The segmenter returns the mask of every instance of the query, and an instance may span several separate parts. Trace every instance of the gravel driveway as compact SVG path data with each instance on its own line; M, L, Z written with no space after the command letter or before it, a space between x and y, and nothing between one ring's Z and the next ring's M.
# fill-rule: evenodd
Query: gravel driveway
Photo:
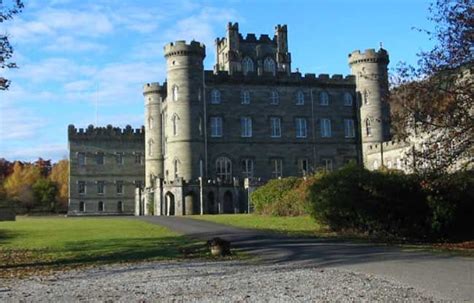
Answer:
M76 302L81 301L132 302L294 302L337 301L343 302L356 301L376 301L380 302L395 301L415 301L419 302L440 301L442 298L435 298L402 284L365 274L358 274L343 270L289 265L257 265L234 261L228 262L215 262L190 261L177 263L161 262L126 265L114 265L82 270L69 271L49 278L40 278L36 277L24 280L0 281L0 302Z

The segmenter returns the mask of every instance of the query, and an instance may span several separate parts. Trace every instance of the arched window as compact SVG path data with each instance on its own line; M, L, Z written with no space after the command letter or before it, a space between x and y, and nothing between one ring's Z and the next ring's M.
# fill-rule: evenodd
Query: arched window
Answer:
M172 100L174 101L178 101L179 93L179 87L176 85L174 85L172 89Z
M79 207L79 211L81 212L85 212L85 202L81 201L80 200Z
M242 90L241 93L241 104L250 104L250 92L247 90Z
M296 95L296 105L304 105L305 97L303 91L298 91Z
M271 101L270 103L274 105L280 104L279 103L279 95L278 91L274 90L273 92L272 90L270 97Z
M173 136L177 136L178 130L178 123L179 117L175 114L174 114L171 119L172 123L172 132Z
M151 139L148 141L148 155L151 156L153 155L152 149L154 141Z
M329 96L327 92L323 91L321 93L320 91L319 97L319 101L320 105L326 106L329 105Z
M242 61L242 70L244 75L246 75L250 72L254 72L254 64L252 59L248 57L245 57Z
M221 94L219 90L215 89L214 88L211 92L211 103L213 104L217 104L221 103Z
M372 129L371 122L369 118L367 118L365 122L366 126L366 135L368 136L372 136Z
M153 119L154 118L150 117L148 119L148 127L149 129L153 129Z
M98 206L98 210L99 212L103 212L104 210L104 202L100 201L99 200Z
M353 100L352 94L351 94L347 92L344 95L344 106L352 106Z
M276 71L275 63L273 59L269 57L266 57L264 61L264 72L269 72L275 75Z
M123 211L123 205L122 201L118 201L117 206L117 211L118 213L122 213Z
M173 163L174 169L174 177L175 179L178 178L179 168L179 160L177 159L175 159Z
M226 183L229 183L232 179L232 167L231 160L226 157L219 157L216 161L216 176Z

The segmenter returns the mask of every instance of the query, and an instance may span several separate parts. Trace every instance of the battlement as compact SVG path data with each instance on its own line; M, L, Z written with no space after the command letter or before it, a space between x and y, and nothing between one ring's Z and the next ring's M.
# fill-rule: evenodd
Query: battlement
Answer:
M129 124L125 128L113 127L112 125L108 125L105 127L94 127L93 125L89 125L86 129L82 128L77 129L74 125L68 125L68 141L79 140L100 140L117 141L121 140L134 141L144 141L144 137L145 131L143 125L141 128L133 129Z
M368 154L375 153L379 153L381 148L382 143L382 147L383 151L389 151L397 149L406 147L410 145L410 142L406 140L390 140L392 141L387 141L380 143L377 143L366 145L366 150Z
M239 26L238 22L232 23L233 22L228 22L227 29L232 30L239 31Z
M268 74L259 75L256 73L249 73L246 75L240 72L234 72L230 74L226 71L219 71L215 73L212 71L205 71L205 79L206 83L213 83L217 84L230 83L263 84L276 84L303 85L315 86L320 85L355 85L355 76L351 75L344 76L340 74L335 74L331 76L327 74L321 74L317 75L309 73L303 75L298 72L292 73L289 75L284 72L280 72L275 76Z
M162 85L159 84L159 82L151 82L153 83L148 83L144 85L143 90L143 95L146 95L152 93L156 93L160 94L166 91L166 82Z
M287 25L285 24L282 25L278 24L275 27L275 31L280 32L287 32Z
M384 49L380 48L377 52L375 49L366 49L363 53L359 50L354 51L348 55L350 65L360 63L383 63L388 64L389 62L389 57L388 52Z
M203 58L205 57L205 44L193 40L188 44L183 40L179 40L174 42L169 43L164 46L164 51L165 57L174 56L180 56L197 55Z

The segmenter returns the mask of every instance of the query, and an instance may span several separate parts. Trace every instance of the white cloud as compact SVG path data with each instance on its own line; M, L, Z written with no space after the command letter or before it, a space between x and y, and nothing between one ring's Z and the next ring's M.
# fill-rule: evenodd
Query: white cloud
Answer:
M68 157L68 150L66 144L60 144L57 143L53 144L46 144L35 146L31 146L27 148L10 148L6 149L2 148L0 150L0 158L5 158L11 161L11 160L32 161L36 160L40 157L44 159L52 159L53 161L57 161Z
M47 45L44 49L50 51L63 52L67 51L72 52L85 52L90 51L101 52L105 50L106 46L102 44L94 42L76 38L71 36L62 36L55 38L53 42Z
M1 106L0 109L1 122L0 125L0 138L2 138L2 141L11 140L26 139L34 137L38 132L39 128L40 128L45 124L46 120L34 114L31 110L23 108L16 108L8 106Z

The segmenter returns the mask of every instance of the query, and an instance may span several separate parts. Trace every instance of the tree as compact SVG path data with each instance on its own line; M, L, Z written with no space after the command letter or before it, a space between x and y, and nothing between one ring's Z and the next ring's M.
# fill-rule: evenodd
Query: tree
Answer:
M58 190L57 192L56 199L60 208L66 210L68 202L68 184L69 164L69 160L60 160L59 162L53 165L49 178L53 182L54 182Z
M419 59L416 67L400 63L396 70L396 74L392 79L393 88L390 101L392 112L393 130L398 137L419 137L419 147L413 151L413 155L416 160L415 166L421 166L432 172L442 172L451 169L455 163L461 164L465 167L471 167L473 163L474 108L473 103L474 91L473 56L474 34L474 11L471 0L438 0L430 6L430 20L436 23L434 31L425 31L436 43L433 49L418 54Z
M47 207L49 211L53 211L57 210L55 197L57 193L57 188L54 182L48 179L44 178L40 178L33 184L32 188L35 200L40 206Z
M39 168L31 164L24 164L18 161L13 165L13 172L6 179L4 184L4 188L9 199L14 200L18 202L23 206L29 210L33 207L35 202L33 194L32 187L35 182L41 178L41 173Z
M0 33L0 66L2 69L7 68L15 68L17 67L16 63L10 61L13 54L13 48L6 34ZM0 23L2 23L13 18L17 14L21 12L24 7L24 5L21 0L12 0L10 6L3 4L3 0L0 0ZM10 82L9 80L1 76L0 77L0 90L5 90L9 88Z

